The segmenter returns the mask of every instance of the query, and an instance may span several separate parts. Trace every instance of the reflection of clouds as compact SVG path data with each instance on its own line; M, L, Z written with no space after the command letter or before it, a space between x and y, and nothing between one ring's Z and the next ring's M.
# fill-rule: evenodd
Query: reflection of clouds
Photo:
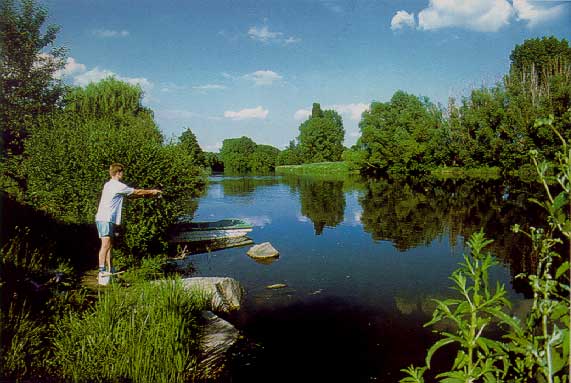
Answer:
M310 220L309 218L303 215L297 215L297 218L298 222L309 222Z
M272 220L271 217L267 216L243 216L245 217L241 217L246 220L252 224L253 226L260 227L264 227L267 225L271 224Z

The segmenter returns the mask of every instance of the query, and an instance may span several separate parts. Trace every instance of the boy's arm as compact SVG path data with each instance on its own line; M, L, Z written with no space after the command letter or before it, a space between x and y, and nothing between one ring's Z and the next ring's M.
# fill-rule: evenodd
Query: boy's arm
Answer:
M162 193L161 190L155 189L134 189L133 193L129 196L134 197L139 197L158 196Z

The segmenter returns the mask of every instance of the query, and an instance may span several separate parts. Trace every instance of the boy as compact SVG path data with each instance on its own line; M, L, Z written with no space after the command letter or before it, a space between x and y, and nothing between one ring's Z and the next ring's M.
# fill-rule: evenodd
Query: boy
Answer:
M98 280L101 285L101 276L106 270L105 266L107 266L107 272L112 274L111 260L112 238L116 229L116 226L121 224L121 216L123 200L125 196L143 197L150 196L152 197L161 195L161 191L156 189L136 189L128 186L121 182L124 174L124 165L117 163L110 164L109 172L111 179L105 183L95 219L99 236L101 239L101 247L98 255L99 263L99 273Z

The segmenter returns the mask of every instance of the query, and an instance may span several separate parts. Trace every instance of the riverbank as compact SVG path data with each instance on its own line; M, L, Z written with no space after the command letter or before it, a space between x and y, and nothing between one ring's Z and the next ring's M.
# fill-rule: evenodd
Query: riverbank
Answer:
M325 175L334 175L359 174L358 170L351 170L346 162L323 162L319 163L314 163L298 165L290 165L276 166L275 173L279 175L310 175L314 176Z

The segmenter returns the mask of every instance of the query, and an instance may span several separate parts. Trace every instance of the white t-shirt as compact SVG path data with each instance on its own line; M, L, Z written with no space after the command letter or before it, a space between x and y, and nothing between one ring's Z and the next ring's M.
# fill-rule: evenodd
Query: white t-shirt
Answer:
M99 204L98 210L95 219L96 221L111 222L119 226L121 222L121 215L123 198L133 193L135 189L124 184L117 180L112 179L105 183Z

